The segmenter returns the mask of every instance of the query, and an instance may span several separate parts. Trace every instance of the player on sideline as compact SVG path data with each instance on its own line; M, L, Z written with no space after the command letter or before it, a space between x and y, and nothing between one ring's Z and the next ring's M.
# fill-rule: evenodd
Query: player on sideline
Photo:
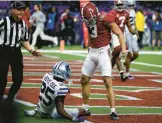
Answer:
M116 23L124 34L125 25L127 25L127 26L129 30L133 35L137 35L137 33L131 26L129 19L129 13L125 10L124 9L124 1L122 0L116 0L114 1L115 9L109 12L115 17L115 21ZM112 46L113 48L112 57L113 55L112 60L112 66L113 68L116 63L118 69L120 73L121 79L122 81L126 81L128 77L125 75L124 74L123 69L122 71L122 66L120 57L119 56L121 51L121 47L120 44L119 39L116 34L112 33ZM131 57L131 52L128 52L127 55L127 57ZM127 61L126 63L126 70L127 68Z
M130 63L139 57L139 49L136 35L132 35L132 33L130 33L126 25L125 32L126 41L128 48L128 50L131 51L131 57L127 57L125 62L124 63L125 67L126 65L126 76L130 79L134 79L134 78L130 73L129 71L130 67ZM130 16L129 15L130 23L131 26L134 30L135 28L135 18L136 14L134 9L135 7L135 0L126 0L126 4L127 10Z
M46 73L43 78L42 81L42 85L41 90L39 96L39 101L37 107L33 110L24 111L24 114L27 116L34 116L38 113L40 114L41 118L54 118L52 119L59 118L66 118L74 122L84 122L84 118L80 116L86 116L90 115L90 114L89 110L85 110L84 108L64 108L64 101L66 96L69 92L69 91L68 87L64 84L64 81L69 79L71 72L71 70L69 65L67 62L61 61L62 62L57 62L53 67L53 72L51 73Z
M81 13L82 21L85 22L89 32L89 52L86 58L82 67L82 75L80 80L82 87L82 92L83 102L82 107L83 107L88 110L89 106L90 87L90 83L89 82L94 72L97 67L98 66L101 72L104 84L105 84L107 97L108 101L110 105L110 118L113 120L117 120L119 119L116 113L115 108L115 96L112 85L112 69L110 57L110 45L109 45L111 38L111 31L113 31L119 38L120 43L122 48L122 52L125 56L126 52L125 41L124 36L120 29L115 22L114 16L112 14L106 13L99 13L97 8L94 4L90 2L85 2L81 7Z

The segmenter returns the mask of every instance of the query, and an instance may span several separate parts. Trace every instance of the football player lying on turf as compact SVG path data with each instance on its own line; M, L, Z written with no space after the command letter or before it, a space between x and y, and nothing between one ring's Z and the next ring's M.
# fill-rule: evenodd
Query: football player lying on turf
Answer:
M69 64L66 62L61 61L61 62L56 63L53 67L53 73L46 73L43 78L41 90L39 96L39 101L37 107L33 110L28 110L24 111L24 114L27 116L34 116L38 113L40 114L41 118L54 118L52 119L59 118L66 118L72 121L77 122L84 122L84 117L81 116L86 116L90 115L90 111L83 108L64 108L64 100L69 91L68 87L64 84L64 81L69 79L71 72L71 70Z

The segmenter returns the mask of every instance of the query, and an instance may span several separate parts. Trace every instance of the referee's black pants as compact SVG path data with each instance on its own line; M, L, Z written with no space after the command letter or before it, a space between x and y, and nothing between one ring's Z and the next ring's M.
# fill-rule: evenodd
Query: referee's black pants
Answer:
M8 99L12 101L13 101L15 96L19 90L21 86L23 79L23 57L21 51L21 49L19 48L2 47L1 47L0 48L0 101L3 97L3 96L6 86L7 82L7 78L9 67L10 65L12 74L12 79L13 83L9 91L8 95Z

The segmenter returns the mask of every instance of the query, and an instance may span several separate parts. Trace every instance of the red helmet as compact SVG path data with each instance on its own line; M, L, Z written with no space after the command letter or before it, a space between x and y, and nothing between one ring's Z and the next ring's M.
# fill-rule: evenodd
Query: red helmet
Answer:
M95 24L96 23L96 19L98 14L98 9L93 3L89 2L85 3L81 6L81 15L82 21L86 22L86 24L91 25L91 24Z
M114 0L114 4L117 10L119 11L123 11L124 7L124 0Z

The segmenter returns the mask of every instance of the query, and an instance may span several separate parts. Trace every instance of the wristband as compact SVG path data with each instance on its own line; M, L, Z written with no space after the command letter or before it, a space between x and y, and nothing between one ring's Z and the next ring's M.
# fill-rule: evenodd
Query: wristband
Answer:
M31 54L33 50L34 49L32 49L28 51L30 52Z

